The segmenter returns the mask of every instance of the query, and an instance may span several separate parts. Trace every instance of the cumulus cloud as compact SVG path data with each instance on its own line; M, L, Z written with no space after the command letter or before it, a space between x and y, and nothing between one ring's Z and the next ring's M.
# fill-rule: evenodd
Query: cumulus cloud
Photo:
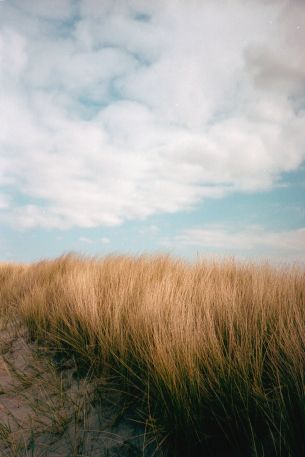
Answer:
M218 198L229 192L268 189L275 184L283 172L297 169L305 158L305 63L303 56L305 9L301 2L284 0L265 2L236 1L230 4L224 0L151 2L145 1L52 1L17 0L0 3L0 183L9 205L0 202L2 220L23 228L39 226L65 228L119 224L128 219L144 219L151 214L177 211L192 207L205 198ZM15 194L22 195L22 204Z

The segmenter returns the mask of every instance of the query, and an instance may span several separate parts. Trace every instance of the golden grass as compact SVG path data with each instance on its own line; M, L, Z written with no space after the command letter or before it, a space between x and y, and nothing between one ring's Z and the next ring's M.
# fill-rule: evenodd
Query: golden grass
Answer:
M155 424L161 435L165 437L173 455L270 456L305 456L305 442L303 438L305 427L305 271L296 267L275 268L267 264L239 264L232 260L219 262L207 261L190 264L164 256L142 256L137 258L121 256L98 259L85 259L71 254L52 261L44 261L28 266L0 265L0 303L3 311L14 305L26 320L33 338L46 341L65 350L72 350L82 361L95 368L97 374L110 374L120 380L124 389L136 398L148 423Z

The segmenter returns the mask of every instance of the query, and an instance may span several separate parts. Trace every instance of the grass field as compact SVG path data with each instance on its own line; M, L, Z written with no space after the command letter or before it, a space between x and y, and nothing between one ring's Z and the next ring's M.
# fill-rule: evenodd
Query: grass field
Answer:
M256 457L271 456L292 457L305 455L305 270L294 266L274 267L267 264L241 264L232 260L199 262L192 264L165 256L145 256L137 257L115 256L102 259L89 259L70 254L55 260L28 265L2 264L0 268L0 313L6 317L17 313L26 324L31 338L39 343L76 358L80 370L89 371L122 391L134 402L137 420L142 420L168 456Z

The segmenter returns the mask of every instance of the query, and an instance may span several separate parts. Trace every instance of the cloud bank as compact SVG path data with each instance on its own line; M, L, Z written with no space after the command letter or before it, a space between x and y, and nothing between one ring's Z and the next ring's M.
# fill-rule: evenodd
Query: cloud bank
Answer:
M305 228L290 230L267 230L260 226L247 226L238 230L231 230L226 227L221 226L208 226L200 228L187 229L175 236L172 240L164 239L163 244L168 247L176 245L189 246L193 246L200 249L200 252L207 253L218 253L242 256L264 257L269 256L270 259L289 260L305 262Z
M143 219L155 213L170 213L190 208L206 198L218 198L229 192L269 189L277 183L282 173L297 169L305 158L305 61L303 57L305 37L305 9L302 1L275 0L251 2L246 0L224 1L134 1L60 0L53 1L16 0L0 3L0 219L20 228L42 227L55 228L112 226L129 219Z

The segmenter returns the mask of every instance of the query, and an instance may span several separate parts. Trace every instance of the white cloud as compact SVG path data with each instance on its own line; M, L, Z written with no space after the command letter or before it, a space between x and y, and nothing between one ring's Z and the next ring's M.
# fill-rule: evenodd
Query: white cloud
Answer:
M102 244L109 244L110 243L110 239L106 237L102 237L100 240Z
M238 230L231 230L227 227L223 226L205 226L207 227L188 229L183 231L171 240L163 240L163 244L169 246L192 246L197 248L206 253L220 253L223 255L233 254L238 256L251 255L255 257L260 256L284 260L296 260L305 261L305 228L277 231L264 229L262 226L247 226Z
M10 205L10 200L8 196L4 194L0 194L0 209L8 208Z
M0 3L0 126L0 179L7 187L23 196L24 204L12 201L0 218L22 228L115 225L132 218L144 219L153 213L178 211L191 207L204 198L217 197L236 190L257 190L271 188L282 172L296 169L305 158L305 100L304 96L305 68L303 45L305 38L305 9L300 2L279 1L255 2L237 0L232 4L225 1L116 1L81 0L78 12L73 1L21 1Z
M149 224L151 225L141 227L136 231L142 235L150 235L154 236L160 232L160 228L157 226L153 224Z
M15 0L14 2L17 7L22 10L25 14L29 14L35 17L40 17L46 19L56 19L63 20L68 19L72 11L72 6L73 2L70 0L43 0L43 3L39 0Z
M93 242L93 240L87 237L82 237L84 236L80 237L79 236L79 241L82 243L88 244L92 244Z

